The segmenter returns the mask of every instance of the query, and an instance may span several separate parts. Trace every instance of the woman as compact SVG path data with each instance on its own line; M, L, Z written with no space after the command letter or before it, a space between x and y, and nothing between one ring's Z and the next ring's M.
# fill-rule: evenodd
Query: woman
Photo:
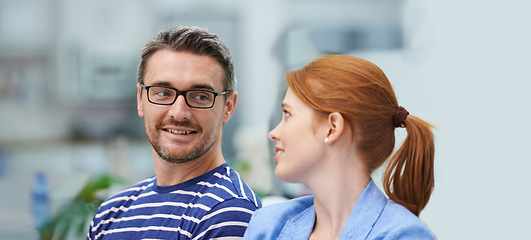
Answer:
M434 239L433 235L417 216L427 204L434 186L433 164L434 158L434 145L431 125L412 115L399 105L391 85L383 72L375 65L365 60L351 56L329 55L318 59L302 69L287 73L286 80L289 87L282 104L283 120L269 134L272 141L276 142L274 161L276 165L275 173L282 181L302 183L312 190L314 196L306 196L263 208L255 212L243 239ZM389 199L380 191L371 179L371 172L388 160L383 179L384 189ZM408 134L400 149L391 157L395 143L395 127L404 127Z

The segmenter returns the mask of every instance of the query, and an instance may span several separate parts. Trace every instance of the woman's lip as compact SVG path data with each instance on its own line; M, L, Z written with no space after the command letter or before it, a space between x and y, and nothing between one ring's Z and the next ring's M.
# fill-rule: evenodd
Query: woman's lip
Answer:
M280 156L280 154L284 153L284 150L282 148L276 147L275 146L275 151L276 153L274 157L273 158L275 164L278 164Z
M275 152L277 153L281 151L283 151L283 149L279 147L276 147L275 145Z
M277 166L278 164L278 154L274 156L273 159L274 162Z

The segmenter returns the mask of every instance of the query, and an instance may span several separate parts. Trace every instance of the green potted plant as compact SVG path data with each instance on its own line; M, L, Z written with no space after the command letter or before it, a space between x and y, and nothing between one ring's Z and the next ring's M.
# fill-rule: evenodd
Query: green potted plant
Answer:
M89 225L91 220L101 203L105 200L108 195L104 193L113 185L124 185L128 182L122 178L116 176L108 173L103 173L91 178L74 198L60 208L43 226L39 228L40 240L61 240L70 238L81 239L87 234Z

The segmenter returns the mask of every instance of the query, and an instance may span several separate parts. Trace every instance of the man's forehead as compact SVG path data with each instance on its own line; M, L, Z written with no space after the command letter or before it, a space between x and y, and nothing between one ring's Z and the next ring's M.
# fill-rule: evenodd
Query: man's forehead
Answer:
M191 89L191 88L206 89L216 91L224 90L224 83L225 73L220 65L215 58L205 55L199 55L182 51L178 52L166 50L160 50L150 57L146 67L145 80L145 85L151 85L166 86L176 88L180 90L184 88Z

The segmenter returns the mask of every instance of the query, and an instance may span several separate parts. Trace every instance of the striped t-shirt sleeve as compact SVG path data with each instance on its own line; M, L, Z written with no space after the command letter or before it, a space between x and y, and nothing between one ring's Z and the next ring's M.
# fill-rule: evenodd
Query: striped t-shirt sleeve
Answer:
M196 234L191 238L192 240L203 239L241 239L243 236L253 213L256 209L256 206L248 200L243 198L234 198L220 203L213 207L201 220L194 232Z

